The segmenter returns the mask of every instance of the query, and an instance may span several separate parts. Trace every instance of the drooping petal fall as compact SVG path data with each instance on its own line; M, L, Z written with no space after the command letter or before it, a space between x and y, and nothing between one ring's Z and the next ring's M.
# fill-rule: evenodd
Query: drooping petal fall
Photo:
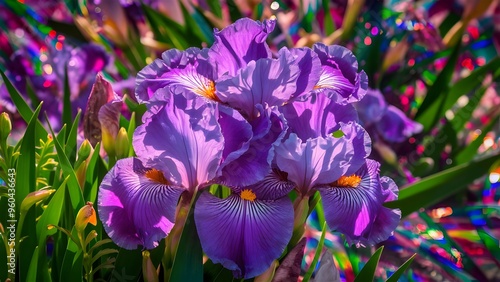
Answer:
M98 195L98 206L99 216L106 232L117 245L126 249L134 249L140 245L150 249L155 248L160 240L166 236L173 227L176 207L179 198L184 189L171 184L165 177L163 172L153 168L145 167L138 158L126 158L118 161L114 167L108 172L101 183Z
M223 200L205 192L200 196L195 207L195 220L202 247L209 258L215 263L220 263L226 268L233 271L233 275L238 278L252 278L266 271L274 260L280 256L291 238L293 226L293 205L287 196L273 200L258 200L251 190L244 190L238 194L233 194Z

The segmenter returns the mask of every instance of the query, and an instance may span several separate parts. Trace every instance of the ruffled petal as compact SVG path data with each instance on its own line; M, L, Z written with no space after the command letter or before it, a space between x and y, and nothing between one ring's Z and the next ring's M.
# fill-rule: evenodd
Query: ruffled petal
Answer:
M300 70L299 76L297 80L297 87L295 93L291 95L292 99L304 96L305 97L317 84L320 78L322 70L321 67L321 62L318 57L316 53L314 53L312 49L308 48L295 48L289 49L284 47L278 52L283 56L291 56L287 54L290 53L294 58L295 63L297 64Z
M308 194L315 185L333 182L345 173L350 166L350 162L353 158L357 158L349 140L343 137L339 138L327 137L319 137L307 139L305 143L294 133L291 133L288 139L281 144L275 147L276 156L275 157L278 168L282 171L288 173L288 179L295 183L299 191L304 195Z
M358 243L365 243L369 242L369 237L373 223L382 205L382 196L379 175L379 163L372 160L366 160L366 164L361 167L354 175L347 175L341 178L327 186L317 187L321 194L325 214L325 218L330 228L344 234L349 244Z
M217 121L216 103L207 103L206 99L196 96L189 99L182 95L173 95L171 99L163 105L154 107L143 117L144 121L143 125L139 126L134 133L133 143L137 156L148 159L148 164L159 165L162 170L169 173L168 178L171 182L191 190L208 181L212 180L215 176L221 160L224 142L220 126Z
M220 104L218 105L219 113L219 117L218 121L220 125L222 134L224 137L224 149L222 155L222 161L221 168L236 159L248 150L250 142L253 136L252 125L235 109Z
M176 206L179 198L184 189L169 184L164 178L162 172L145 167L138 158L126 158L118 161L104 178L100 186L98 197L98 212L106 232L117 245L126 249L135 249L139 244L149 249L155 248L160 240L166 236L172 228L174 223Z
M351 104L339 104L332 100L322 93L310 93L306 99L286 104L280 108L291 130L295 133L303 140L320 136L325 137L340 129L340 122L345 123L358 120L356 111Z
M230 106L238 109L244 113L249 119L253 119L258 114L255 108L256 104L272 106L278 106L289 100L292 95L297 91L297 82L299 77L300 71L298 64L294 63L294 57L283 52L278 59L262 59L250 62L235 76L231 78L217 83L216 87L220 100Z
M354 122L350 122L346 124L340 122L341 130L344 134L344 137L350 145L353 152L351 159L349 161L349 165L342 175L346 175L353 174L357 170L365 163L365 159L370 155L371 151L371 140L369 135L365 129L360 125Z
M215 28L214 33L215 41L209 50L209 57L216 70L215 74L220 78L224 75L235 76L239 69L245 67L249 62L264 58L271 58L271 52L266 42L268 34L273 31L276 22L273 20L267 20L263 22L256 21L246 18L238 20L233 24L219 31Z
M313 50L317 53L322 65L322 73L319 81L315 88L319 91L323 92L333 99L340 103L346 103L355 102L361 100L366 93L368 86L368 77L364 71L358 72L358 65L357 60L353 53L348 49L344 47L336 45L331 46L327 46L321 43L318 43L313 46Z
M221 176L217 181L231 187L242 187L254 184L262 179L271 172L271 163L274 156L274 145L280 143L286 131L286 125L282 115L278 112L276 108L269 108L265 109L260 106L256 107L259 112L258 117L252 121L253 131L253 136L250 141L248 149L236 159L230 163L226 164L222 170Z
M189 91L212 100L218 100L215 91L215 86L213 78L213 68L209 65L201 54L208 51L195 48L190 48L185 51L180 51L176 49L172 49L167 51L162 54L162 59L157 59L138 73L136 81L136 97L140 102L144 102L152 100L165 100L164 96L157 94L157 90L170 86L174 93L180 93L184 91Z
M379 122L376 125L379 132L384 138L386 140L392 142L402 142L414 134L418 133L422 131L423 127L420 123L415 122L407 117L402 111L395 107L391 105L389 105L386 112Z
M267 270L273 261L281 255L291 237L293 228L293 205L287 196L276 200L246 200L235 194L224 199L220 199L206 192L201 194L195 206L195 220L202 248L209 258L215 263L220 263L226 268L233 271L233 275L238 278L249 278L257 276Z

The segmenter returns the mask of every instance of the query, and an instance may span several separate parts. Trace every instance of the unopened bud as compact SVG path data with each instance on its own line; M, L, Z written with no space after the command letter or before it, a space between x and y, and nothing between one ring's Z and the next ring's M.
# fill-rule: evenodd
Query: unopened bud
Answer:
M86 160L90 155L92 151L92 147L88 139L85 139L82 143L78 151L78 159L84 161L82 160Z
M115 148L115 152L118 159L124 158L128 157L128 155L130 148L130 144L126 129L125 131L125 128L121 127L117 135L116 139Z
M390 147L383 143L379 142L375 142L373 145L373 146L378 152L381 156L388 164L395 165L397 164L397 158L396 154Z
M159 280L157 272L151 260L149 251L146 250L142 252L143 257L142 266L143 275L144 281L149 282L158 282Z
M81 208L78 213L76 217L75 226L78 232L83 232L88 224L89 223L90 223L95 226L97 224L96 213L93 207L93 203L87 201L86 205Z
M23 200L21 204L21 208L20 211L23 215L24 214L36 203L47 198L48 197L57 190L53 189L46 189L44 190L40 190L29 193Z
M4 112L0 114L0 140L2 140L3 141L7 139L11 132L12 128L12 126L10 118L8 114L9 113Z

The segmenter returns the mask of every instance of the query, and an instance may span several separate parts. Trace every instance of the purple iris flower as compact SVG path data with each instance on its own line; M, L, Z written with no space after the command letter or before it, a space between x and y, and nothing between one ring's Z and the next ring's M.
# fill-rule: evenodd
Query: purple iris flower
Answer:
M358 72L358 63L356 58L350 50L344 47L336 45L328 46L317 42L313 47L314 52L318 55L322 66L322 72L319 80L316 86L314 87L317 91L326 93L329 97L338 102L346 103L355 102L361 100L366 93L368 86L368 77L364 71Z
M386 208L381 205L385 202L396 199L398 189L394 182L388 177L380 178L379 173L380 164L373 160L367 159L365 164L354 173L350 175L345 175L333 182L318 189L320 192L324 206L325 218L330 228L344 234L349 244L364 245L372 245L385 240L389 237L397 226L401 217L400 211Z
M369 89L365 97L355 104L359 114L361 123L374 138L377 139L381 137L385 140L391 142L402 142L409 137L422 131L422 125L408 118L402 111L395 107L387 104L383 95L379 90Z
M292 181L302 196L310 196L316 189L318 185L330 183L346 174L352 173L360 167L370 152L370 139L362 127L356 123L357 116L351 104L339 104L332 100L323 93L310 93L304 101L296 101L285 105L281 108L290 129L288 138L275 148L276 155L275 159L278 169L288 174L288 180ZM343 137L335 137L331 134L339 130L343 132Z
M99 191L98 200L99 214L108 235L120 246L131 250L142 244L145 248L154 248L159 240L165 237L173 226L175 209L180 195L186 190L191 193L206 186L217 174L223 155L224 138L221 131L221 127L216 118L217 106L212 103L207 103L198 97L187 99L181 95L172 95L170 100L152 107L143 117L143 124L136 129L133 140L133 146L138 157L119 160L104 178Z

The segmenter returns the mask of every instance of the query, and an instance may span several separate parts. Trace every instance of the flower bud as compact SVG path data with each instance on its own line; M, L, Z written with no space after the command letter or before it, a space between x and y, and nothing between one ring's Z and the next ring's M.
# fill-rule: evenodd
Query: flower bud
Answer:
M397 164L397 157L395 153L390 147L383 143L379 142L375 142L373 145L373 146L378 152L381 156L388 164L395 165Z
M83 160L76 169L75 172L77 179L81 189L83 190L84 188L86 178L86 174L88 163L88 161L87 160Z
M21 208L20 211L23 215L24 214L36 203L47 198L48 197L57 190L53 189L46 189L44 190L40 190L29 193L23 200L21 204Z
M88 139L85 139L82 143L78 151L78 159L82 161L87 159L90 155L92 150L92 147Z
M149 251L146 250L142 252L143 257L142 266L143 275L144 281L149 282L157 282L159 281L157 272L151 260Z
M116 139L115 148L115 152L118 159L129 157L128 156L130 148L130 144L126 129L122 127L121 127L117 135Z
M97 224L96 213L93 207L93 203L87 201L86 205L81 208L78 213L76 217L75 226L78 232L83 232L85 229L88 223L90 223L95 226Z
M0 114L0 141L5 141L8 137L11 132L12 128L12 126L10 118L8 114L9 113L4 112Z

